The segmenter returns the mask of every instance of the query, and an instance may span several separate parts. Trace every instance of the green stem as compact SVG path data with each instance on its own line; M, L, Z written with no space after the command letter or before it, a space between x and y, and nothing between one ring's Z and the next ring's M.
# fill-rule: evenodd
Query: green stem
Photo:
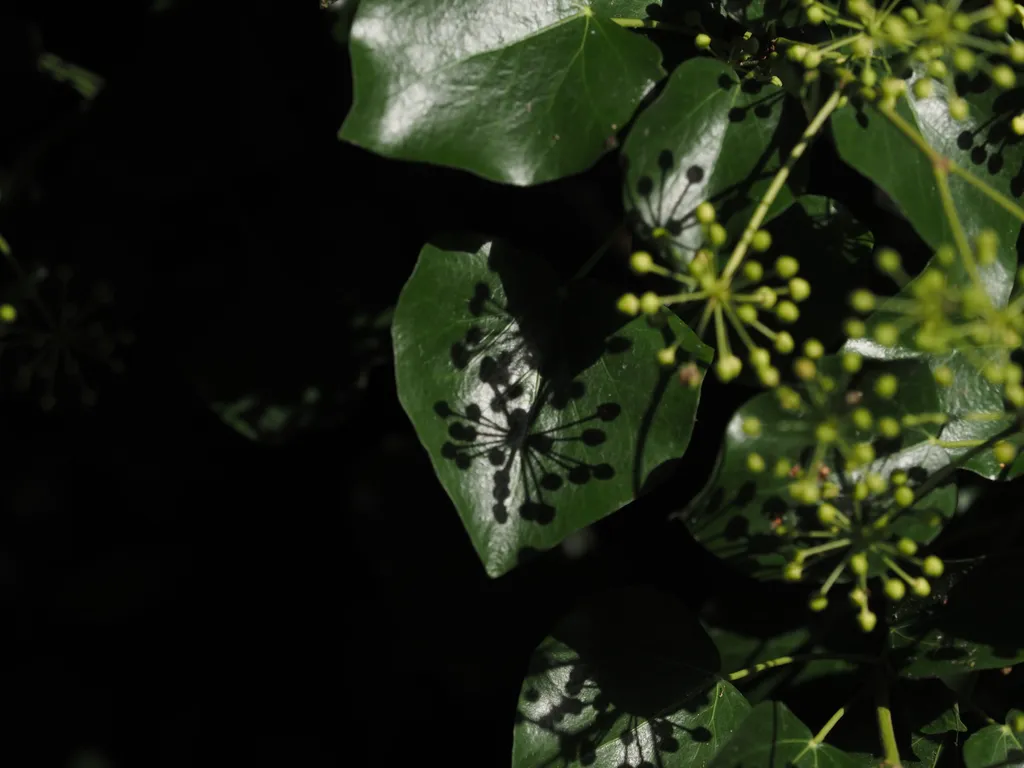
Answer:
M983 443L967 451L957 459L931 475L915 490L915 496L919 499L923 498L946 479L951 474L976 455L1003 439L1017 433L1019 429L1017 422L991 437Z
M829 733L844 715L846 711L845 705L833 714L833 715L812 739L811 743L816 745L822 743Z
M775 176L759 203L734 249L722 274L722 280L727 281L739 267L745 256L748 248L773 203L781 191L793 168L806 149L812 139L816 136L830 116L837 109L843 93L837 88L814 117Z
M837 660L876 665L881 662L873 656L858 654L848 654L808 653L781 657L756 664L750 667L730 673L725 678L731 682L742 679L756 673L799 662L808 662L820 660Z
M977 177L968 171L950 162L949 170L980 191L991 200L1020 221L1024 222L1024 209Z
M968 241L958 216L948 182L948 171L940 164L933 164L933 170L941 200L944 213L952 231L954 240L968 274L976 286L981 284L980 275Z
M629 18L621 17L619 18L612 18L611 21L621 27L631 29L657 29L692 34L692 30L686 27L668 22L664 22L652 19Z
M878 679L876 694L876 709L878 725L885 763L890 768L901 768L901 762L893 726L891 712L889 708L888 687L884 678L880 675Z

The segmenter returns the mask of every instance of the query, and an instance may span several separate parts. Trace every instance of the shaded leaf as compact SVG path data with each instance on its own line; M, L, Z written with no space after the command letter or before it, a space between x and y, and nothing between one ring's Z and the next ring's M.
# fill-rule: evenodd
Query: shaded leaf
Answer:
M340 138L386 156L460 168L494 181L523 185L536 184L583 171L615 145L617 130L628 122L641 99L663 75L659 51L653 43L613 23L602 0L584 4L568 0L547 0L525 4L466 0L362 0L350 33L355 101L339 133Z
M674 71L661 95L636 120L622 149L627 164L625 205L636 229L666 246L673 257L687 264L702 242L702 231L693 214L697 205L708 199L718 208L718 218L738 236L779 165L778 130L783 109L784 96L781 88L751 80L740 81L732 68L711 58L698 57L688 60ZM772 215L785 209L793 199L785 187L771 208Z
M1007 768L1024 766L1024 734L1013 729L1012 724L1015 719L1024 715L1021 711L1013 710L1008 714L1005 725L991 724L981 729L969 737L963 746L963 757L966 768L990 768L1003 767Z
M565 619L535 652L521 692L515 726L512 765L516 768L591 766L595 768L622 768L652 765L683 768L705 764L724 745L751 708L735 687L718 677L719 662L715 648L696 619L676 600L660 595L625 590L595 598Z
M685 385L656 362L655 353L673 338L681 343L680 353L708 362L712 353L679 320L667 316L660 330L640 318L626 324L615 308L616 293L587 281L562 287L545 263L496 243L474 244L447 251L433 245L425 247L398 303L393 329L399 397L490 574L495 577L514 567L523 554L552 547L568 534L603 517L634 499L658 467L681 456L688 445L700 391Z

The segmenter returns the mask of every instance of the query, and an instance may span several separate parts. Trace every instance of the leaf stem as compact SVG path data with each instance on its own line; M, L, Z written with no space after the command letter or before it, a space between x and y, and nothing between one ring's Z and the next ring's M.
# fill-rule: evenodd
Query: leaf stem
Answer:
M692 30L680 25L669 22L665 22L653 19L646 19L623 17L611 18L611 21L621 27L629 29L657 29L685 33L692 33Z
M893 726L891 712L889 707L888 684L883 676L879 674L876 690L876 714L885 763L889 768L902 768L898 747Z
M875 665L880 663L879 659L870 655L856 654L807 653L781 657L756 664L750 667L730 673L725 678L731 682L736 681L761 672L795 663L830 660L836 660Z
M835 712L832 716L813 738L812 743L816 745L822 743L828 734L845 714L847 708L844 706Z
M791 150L786 160L777 172L769 187L763 195L732 253L730 259L722 273L722 279L727 280L732 276L741 264L749 246L772 205L781 191L793 168L808 146L811 140L816 136L830 116L837 108L842 97L841 89L837 88L813 118L798 142Z

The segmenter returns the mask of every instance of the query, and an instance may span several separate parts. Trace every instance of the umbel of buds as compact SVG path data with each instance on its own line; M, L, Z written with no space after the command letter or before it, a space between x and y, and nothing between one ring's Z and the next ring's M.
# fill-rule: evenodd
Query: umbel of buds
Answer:
M710 335L716 347L715 372L720 380L727 382L737 377L748 362L764 386L775 387L782 381L780 371L773 363L772 353L791 354L797 347L791 334L779 328L796 322L800 315L798 304L810 297L812 287L799 273L799 262L787 254L766 258L773 245L770 233L765 230L754 230L726 257L724 250L729 237L710 202L702 202L691 215L703 234L703 243L684 270L663 266L650 252L640 251L631 255L630 266L635 274L667 279L679 286L677 291L665 294L651 290L639 295L627 293L618 300L618 310L630 316L642 314L655 318L666 306L681 311L692 308L697 319L696 328L699 337ZM677 365L676 346L663 349L658 358L664 365ZM814 342L809 349L819 357L825 351L819 342ZM742 346L742 352L733 348L737 339Z

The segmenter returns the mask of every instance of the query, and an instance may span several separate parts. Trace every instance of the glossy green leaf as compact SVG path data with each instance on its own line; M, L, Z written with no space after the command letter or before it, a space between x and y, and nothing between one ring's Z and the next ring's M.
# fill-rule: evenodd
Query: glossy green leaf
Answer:
M530 0L520 3L497 3L486 0L362 0L349 36L354 82L354 103L338 135L343 139L389 157L461 168L491 180L521 185L536 184L583 171L616 145L616 132L628 122L641 99L664 74L656 45L612 22L605 0L582 3L571 0Z
M827 743L812 744L812 731L792 713L782 702L761 702L754 708L729 742L710 763L708 768L800 768L857 768L858 764L852 757Z
M915 362L892 363L880 370L866 370L848 384L835 358L824 358L819 364L835 372L837 388L820 409L807 405L797 412L783 410L775 393L758 394L740 408L729 423L719 463L708 485L679 516L697 540L711 552L759 578L782 578L782 566L793 556L791 540L774 535L776 527L802 521L801 527L813 529L813 510L794 501L787 490L793 479L772 471L778 460L805 466L816 444L814 433L818 424L835 419L843 426L845 439L850 443L870 438L870 433L854 429L847 416L856 407L867 407L877 418L886 415L900 417L911 404L916 411L932 411L937 407L927 371ZM915 477L941 469L949 463L947 452L931 444L928 426L907 430L893 444L876 443L877 460L867 469L887 476L899 468ZM892 519L889 527L894 536L906 536L926 545L942 530L931 522L935 514L948 519L955 513L956 489L944 484ZM873 381L882 371L900 374L903 399L899 402L882 400L873 393ZM767 470L754 474L746 463L751 452L762 456ZM751 437L741 427L747 418L755 418L762 424L760 433ZM831 502L843 509L853 483L841 483L841 496ZM883 566L870 557L871 573L881 572ZM842 461L825 459L834 472Z
M705 765L729 739L751 708L741 694L729 683L718 676L719 662L714 645L682 604L672 598L635 591L622 591L597 597L565 619L535 651L519 699L513 745L513 768L592 766L596 768L622 768L653 765L676 768Z
M954 241L929 158L872 106L852 104L833 115L831 126L840 157L887 192L931 249ZM1009 105L980 75L970 86L966 96L971 106L971 116L965 121L955 121L948 112L946 90L937 83L933 97L919 100L910 89L917 75L908 82L908 98L900 100L897 112L934 149L968 170L1002 194L1015 200L1020 193L1018 171L1024 161L1024 142L1008 130ZM985 227L994 230L1000 239L999 262L981 270L986 289L995 302L1004 303L1009 295L1017 263L1016 244L1021 222L968 182L954 175L948 180L957 214L969 240Z
M933 585L932 595L900 607L890 619L890 659L903 677L934 677L977 670L1009 667L1024 661L1024 637L1020 632L1020 602L1016 597L1023 569L1019 560L1012 557L994 557L983 563L947 567L947 573Z
M663 328L654 328L642 317L627 323L615 309L616 292L586 281L562 286L543 262L497 243L476 243L447 250L432 245L424 248L396 308L393 331L399 397L490 575L497 576L515 566L522 555L554 546L568 534L603 517L634 499L658 467L681 456L687 448L699 398L699 387L686 386L657 363L655 353L673 338L681 343L680 354L709 362L712 353L680 321L666 314Z
M1024 732L1014 731L1013 724L1016 719L1024 716L1024 712L1013 710L1008 714L1005 725L991 724L971 735L964 744L963 749L964 764L966 768L1021 768L1024 764Z
M702 231L693 214L697 205L708 199L718 208L719 219L738 235L779 166L778 132L785 99L781 88L751 80L740 80L733 69L712 58L698 57L685 62L674 71L663 92L635 121L622 150L627 163L625 205L636 230L664 244L674 257L687 263L703 241ZM770 211L778 213L793 200L785 187Z

